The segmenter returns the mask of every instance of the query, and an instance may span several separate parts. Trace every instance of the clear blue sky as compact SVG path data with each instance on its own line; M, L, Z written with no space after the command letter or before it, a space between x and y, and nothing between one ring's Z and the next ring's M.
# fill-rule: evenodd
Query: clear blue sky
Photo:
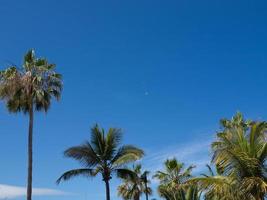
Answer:
M34 130L34 187L57 189L73 193L77 196L39 197L35 199L67 200L74 199L81 200L104 199L104 186L99 178L88 180L81 178L56 186L55 181L61 172L79 166L71 160L63 158L62 153L67 147L79 144L89 137L89 128L96 122L107 128L111 126L120 127L125 131L124 142L134 144L146 150L147 156L144 163L151 170L158 168L166 156L174 156L188 164L195 163L202 169L207 160L209 143L214 137L214 132L219 129L218 120L223 117L230 117L238 110L242 111L246 117L257 119L267 119L267 37L267 2L263 0L252 1L246 0L176 0L172 1L116 0L111 1L105 0L66 0L56 1L48 0L38 1L2 0L0 7L0 65L2 70L11 63L21 64L23 54L30 48L35 48L37 55L46 57L57 65L57 70L64 75L64 90L61 102L53 104L51 109L47 115L37 114ZM28 118L20 114L10 116L1 102L0 107L0 147L1 157L0 184L18 186L25 186L26 178L26 139ZM112 187L114 196L117 181L113 180Z

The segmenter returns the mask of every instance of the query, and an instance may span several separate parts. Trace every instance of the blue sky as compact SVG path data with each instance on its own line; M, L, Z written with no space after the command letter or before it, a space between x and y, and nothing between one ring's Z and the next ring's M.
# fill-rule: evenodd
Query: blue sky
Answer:
M97 122L104 127L120 127L125 131L124 142L134 144L146 150L147 155L142 163L152 171L158 169L165 158L175 156L187 164L198 164L195 174L204 169L203 165L209 161L209 145L219 127L218 122L221 117L230 117L239 109L250 119L267 119L266 79L267 71L267 2L263 0L252 1L244 0L199 0L152 1L102 0L96 1L86 0L36 1L2 0L0 8L0 65L2 70L12 63L21 64L23 54L30 48L35 48L37 55L46 57L57 65L57 70L64 75L64 89L61 102L53 104L51 109L47 115L41 113L37 113L34 130L34 187L42 189L36 191L36 200L69 200L74 198L78 200L104 199L104 186L99 178L92 180L78 178L59 186L55 185L55 180L63 171L79 166L74 161L63 158L62 153L67 147L79 144L89 137L90 127ZM0 182L0 199L2 190L20 194L26 182L26 139L28 118L20 114L10 115L1 102L0 107L0 145L1 159ZM112 199L116 200L116 190L117 180L112 180ZM64 195L54 189L69 193Z

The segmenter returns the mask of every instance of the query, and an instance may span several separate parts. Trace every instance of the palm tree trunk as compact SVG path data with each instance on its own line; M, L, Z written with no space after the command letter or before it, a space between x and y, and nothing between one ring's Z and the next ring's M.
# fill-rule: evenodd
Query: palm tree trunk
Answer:
M147 180L146 178L145 185L145 192L146 200L148 200L148 191L147 184Z
M264 195L259 195L258 199L260 200L264 200Z
M110 200L110 191L109 180L104 180L106 188L106 200Z
M137 194L134 198L134 200L140 200L140 193L138 196Z
M27 200L31 200L32 198L32 172L33 154L33 123L34 117L33 108L31 104L29 111L29 121L28 144L28 173L27 190Z

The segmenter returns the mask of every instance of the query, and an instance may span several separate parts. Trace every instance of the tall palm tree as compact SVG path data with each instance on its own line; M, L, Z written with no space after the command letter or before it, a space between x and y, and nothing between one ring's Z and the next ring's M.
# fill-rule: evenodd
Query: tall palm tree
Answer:
M144 154L142 150L134 146L130 145L126 145L119 147L122 137L122 133L120 129L110 128L105 134L105 130L101 128L96 124L91 130L91 139L83 144L78 146L71 147L64 152L65 156L72 158L80 162L83 167L79 169L75 169L65 172L57 181L58 184L63 180L65 181L76 176L81 175L87 177L94 177L98 174L101 174L106 187L106 199L110 200L110 191L109 182L112 178L112 174L116 173L118 177L130 177L135 175L128 169L124 166L129 163L137 160L141 158Z
M32 165L33 159L32 154L33 150L32 146L33 140L33 133L34 111L43 111L47 112L50 106L52 97L55 97L56 100L59 100L61 93L62 88L62 84L61 75L54 71L55 65L50 63L44 58L36 58L35 55L34 50L29 50L24 57L22 68L17 68L16 66L12 66L0 72L0 98L6 102L7 107L9 111L14 113L21 112L28 114L29 118L28 143L28 170L27 193L27 200L31 200L32 194Z
M148 171L144 171L142 174L141 168L142 168L140 164L138 165L134 165L132 171L132 172L134 176L130 176L122 178L123 182L118 188L118 195L122 197L125 200L131 200L131 199L135 200L139 200L142 194L144 194L146 195L146 199L148 200L148 196L152 194L152 190L148 185L149 182L147 177L149 173Z
M159 195L167 200L178 200L181 198L180 194L180 190L184 187L182 187L185 182L191 177L191 173L194 167L192 165L185 169L184 168L184 164L179 162L178 162L176 158L174 158L169 160L169 159L165 161L164 165L165 167L165 171L157 171L155 175L153 177L159 180L160 182L160 186L159 184L158 191Z

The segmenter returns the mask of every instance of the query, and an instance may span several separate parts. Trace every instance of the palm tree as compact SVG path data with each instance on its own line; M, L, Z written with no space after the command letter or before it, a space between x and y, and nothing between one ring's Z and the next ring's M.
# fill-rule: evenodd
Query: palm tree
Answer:
M221 120L222 130L217 135L216 141L212 143L212 147L213 155L212 162L215 166L218 172L218 175L205 177L198 180L202 188L207 188L208 194L212 194L217 197L228 196L226 199L234 199L263 200L267 193L267 170L266 166L267 150L266 138L267 122L259 122L247 120L244 119L241 113L237 113L231 120L226 120L228 119Z
M150 172L146 171L142 173L141 170L141 165L139 164L140 165L133 166L132 173L135 176L129 176L122 178L123 182L118 188L118 195L122 197L125 200L131 200L131 199L135 200L139 200L141 195L144 194L146 195L146 199L148 200L148 196L152 194L152 189L147 185L149 182L147 177L149 173Z
M155 175L153 177L159 180L160 182L160 186L159 184L158 191L159 195L167 200L177 200L181 198L180 194L180 190L181 190L183 185L191 176L192 169L195 167L192 165L185 169L184 168L184 164L179 162L178 162L176 158L174 158L169 160L169 159L165 161L164 166L165 164L165 171L157 171Z
M8 109L11 112L17 113L18 112L22 112L29 115L28 147L28 170L27 193L27 200L31 200L32 194L32 165L33 159L32 154L33 150L32 146L33 138L33 133L34 111L43 111L47 112L50 106L52 97L55 97L56 100L59 100L61 94L62 86L61 75L54 71L56 65L48 63L47 59L41 58L36 58L33 50L29 50L24 57L23 64L22 68L17 68L16 66L12 66L0 72L0 98L5 101Z
M58 184L63 180L65 181L76 176L81 175L87 177L94 177L98 174L102 174L102 179L105 183L106 189L106 199L110 200L110 191L109 182L112 178L112 174L116 173L118 177L130 177L135 175L128 169L124 166L129 163L137 160L141 158L144 154L142 150L134 146L130 145L126 145L119 147L122 137L122 133L120 129L111 128L105 133L104 129L100 128L97 124L91 130L91 139L83 144L78 146L71 147L64 152L65 156L72 158L80 162L83 167L79 169L75 169L65 172L57 181Z
M260 122L252 121L254 122L245 123L246 125L235 125L228 127L228 126L223 129L223 131L217 134L217 141L213 142L212 147L214 153L212 162L216 165L223 175L234 178L239 185L239 189L246 195L251 199L263 200L267 192L267 170L266 166L267 152L267 144L266 140L267 122ZM241 119L243 119L241 114ZM236 117L232 118L235 119Z

